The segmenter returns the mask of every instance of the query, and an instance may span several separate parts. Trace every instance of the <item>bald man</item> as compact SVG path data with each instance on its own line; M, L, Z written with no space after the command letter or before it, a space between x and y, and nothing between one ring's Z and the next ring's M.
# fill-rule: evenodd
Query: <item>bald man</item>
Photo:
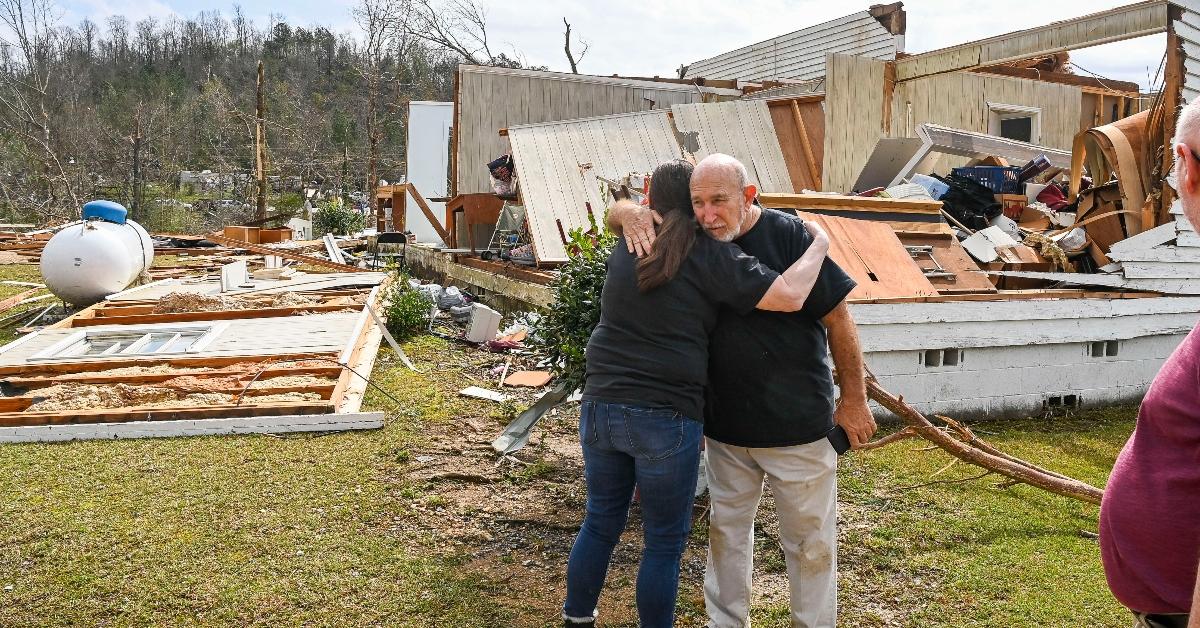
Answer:
M1200 595L1196 569L1200 560L1200 334L1195 327L1168 359L1148 389L1140 407L1135 429L1118 457L1106 488L1100 512L1100 537L1101 553L1108 584L1115 597L1135 614L1135 628L1200 628L1200 612L1193 612ZM1186 219L1195 227L1200 227L1200 103L1193 102L1181 111L1175 135L1176 187Z
M705 439L710 496L709 557L705 580L705 598L710 628L740 628L749 625L753 555L753 527L764 481L769 482L777 505L781 541L789 577L792 627L834 627L836 616L836 452L827 437L836 425L843 426L854 448L868 441L877 427L867 405L863 363L855 326L844 299L856 284L828 258L802 311L790 314L744 315L724 309L710 340L709 390L705 412ZM799 218L753 204L757 191L739 160L716 153L697 164L690 183L695 219L710 238L734 243L772 269L786 269L806 251L811 239ZM643 255L654 245L653 212L631 203L618 203L609 211L609 227L623 230L632 252ZM839 374L840 398L835 401L829 354Z

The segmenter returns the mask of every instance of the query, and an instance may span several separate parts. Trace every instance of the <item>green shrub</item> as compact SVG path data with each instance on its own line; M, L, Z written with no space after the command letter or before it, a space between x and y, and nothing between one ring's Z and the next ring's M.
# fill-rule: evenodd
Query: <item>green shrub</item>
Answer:
M432 303L421 291L412 288L409 284L409 276L405 273L393 270L391 284L385 297L385 321L389 331L399 339L404 339L423 332L428 328Z
M615 234L599 229L592 218L591 230L585 232L581 229L571 230L568 248L569 261L560 268L560 274L551 285L556 299L546 313L538 319L537 326L529 341L535 350L547 359L558 380L567 384L569 391L582 387L585 370L585 349L591 333L600 321L601 294L606 274L605 262L617 240Z
M336 235L349 235L362 230L366 224L366 217L353 208L345 205L339 197L328 201L322 201L313 217L313 227L314 237L321 237L328 233Z

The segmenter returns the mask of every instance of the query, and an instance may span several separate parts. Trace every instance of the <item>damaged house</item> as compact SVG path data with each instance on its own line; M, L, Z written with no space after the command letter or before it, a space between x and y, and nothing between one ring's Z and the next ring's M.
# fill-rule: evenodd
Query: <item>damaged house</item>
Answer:
M903 52L906 19L900 2L868 10L685 65L681 79L593 77L463 66L458 74L451 144L451 197L447 204L448 248L416 247L409 260L440 275L534 305L545 303L555 266L567 259L566 234L600 216L609 201L605 191L624 185L638 190L653 167L668 159L729 152L747 165L763 204L821 221L835 242L830 254L860 283L850 299L869 367L882 384L925 413L999 417L1137 401L1164 360L1195 323L1200 306L1200 245L1163 182L1171 167L1170 138L1178 108L1200 89L1200 15L1187 3L1152 0L913 56ZM1070 51L1164 32L1168 37L1160 91L1144 96L1133 83L1076 75L1066 68ZM955 173L985 187L985 203L1009 214L1006 234L995 222L965 225L960 206L914 182ZM497 195L484 163L506 153L515 159L515 191ZM1039 199L1048 186L1060 190L1065 200L1052 210Z

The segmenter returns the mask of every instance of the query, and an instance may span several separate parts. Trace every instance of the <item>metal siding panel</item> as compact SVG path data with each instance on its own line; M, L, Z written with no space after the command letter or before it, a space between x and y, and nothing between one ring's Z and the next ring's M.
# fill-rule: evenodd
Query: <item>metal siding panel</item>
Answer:
M894 60L896 52L896 39L867 12L861 12L844 18L791 33L689 64L686 76L720 79L755 78L761 79L780 78L804 79L822 77L826 72L824 65L825 55L830 52L848 52L860 55Z

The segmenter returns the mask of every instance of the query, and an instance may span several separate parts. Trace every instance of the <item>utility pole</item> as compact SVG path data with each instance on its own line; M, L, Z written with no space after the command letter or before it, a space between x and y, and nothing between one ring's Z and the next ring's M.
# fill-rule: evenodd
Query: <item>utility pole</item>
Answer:
M267 177L266 173L267 165L265 120L266 110L264 89L265 85L265 73L263 61L259 60L257 67L256 127L256 174L257 188L256 211L255 216L257 220L265 220L267 213Z

